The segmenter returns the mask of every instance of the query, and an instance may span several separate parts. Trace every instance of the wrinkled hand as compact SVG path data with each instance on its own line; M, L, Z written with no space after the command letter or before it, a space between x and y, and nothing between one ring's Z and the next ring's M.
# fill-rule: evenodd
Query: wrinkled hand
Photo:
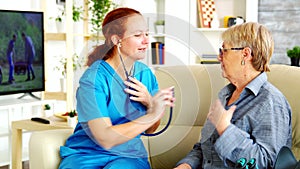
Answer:
M217 130L220 136L222 134L231 123L230 121L231 121L233 114L236 108L236 106L231 106L229 110L225 110L221 103L219 99L218 98L211 106L207 117L209 121L210 120Z
M126 88L124 89L126 93L130 94L131 95L130 99L134 101L140 102L145 106L148 108L151 107L151 101L152 97L148 91L148 90L145 85L140 82L136 79L132 77L129 77L129 80L131 81L124 81L124 84L132 89Z

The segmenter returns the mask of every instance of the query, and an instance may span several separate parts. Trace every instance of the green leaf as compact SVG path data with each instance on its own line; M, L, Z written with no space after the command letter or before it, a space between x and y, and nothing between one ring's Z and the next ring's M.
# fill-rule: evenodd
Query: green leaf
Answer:
M92 27L92 31L93 29L96 33L97 32L101 31L102 27L102 23L107 13L112 9L116 8L118 6L110 0L89 0L89 10L91 11L92 15L91 21Z
M69 113L69 117L75 117L77 113L76 114L76 110L71 110Z
M51 108L49 104L45 104L44 106L44 110L50 110Z

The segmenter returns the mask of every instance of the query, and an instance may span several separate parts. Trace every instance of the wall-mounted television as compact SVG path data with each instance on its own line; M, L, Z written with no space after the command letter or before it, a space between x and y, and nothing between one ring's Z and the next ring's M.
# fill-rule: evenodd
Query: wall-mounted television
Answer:
M45 90L45 80L44 73L45 69L44 64L44 29L43 12L33 11L2 10L0 8L0 78L0 95L5 95L23 93L32 95L32 92L39 92Z

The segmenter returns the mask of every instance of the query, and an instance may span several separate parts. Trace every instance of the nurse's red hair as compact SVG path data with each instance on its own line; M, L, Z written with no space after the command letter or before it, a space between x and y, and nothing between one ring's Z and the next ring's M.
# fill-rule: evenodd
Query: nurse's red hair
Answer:
M126 31L125 24L128 18L129 17L135 14L141 15L142 14L138 11L130 8L122 7L123 8L118 8L111 11L106 15L102 24L102 32L105 38L105 43L96 47L92 52L88 55L87 66L89 66L97 60L101 59L105 60L111 57L116 54L117 50L116 46L115 46L111 40L111 36L114 35L118 35L121 39Z

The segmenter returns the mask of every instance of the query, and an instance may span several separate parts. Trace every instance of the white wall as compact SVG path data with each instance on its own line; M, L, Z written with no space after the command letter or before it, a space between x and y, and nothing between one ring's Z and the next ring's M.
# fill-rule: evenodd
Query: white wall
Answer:
M8 0L10 1L4 0L0 0L0 7L1 9L18 10L38 10L39 12L40 8L40 5L39 0Z

